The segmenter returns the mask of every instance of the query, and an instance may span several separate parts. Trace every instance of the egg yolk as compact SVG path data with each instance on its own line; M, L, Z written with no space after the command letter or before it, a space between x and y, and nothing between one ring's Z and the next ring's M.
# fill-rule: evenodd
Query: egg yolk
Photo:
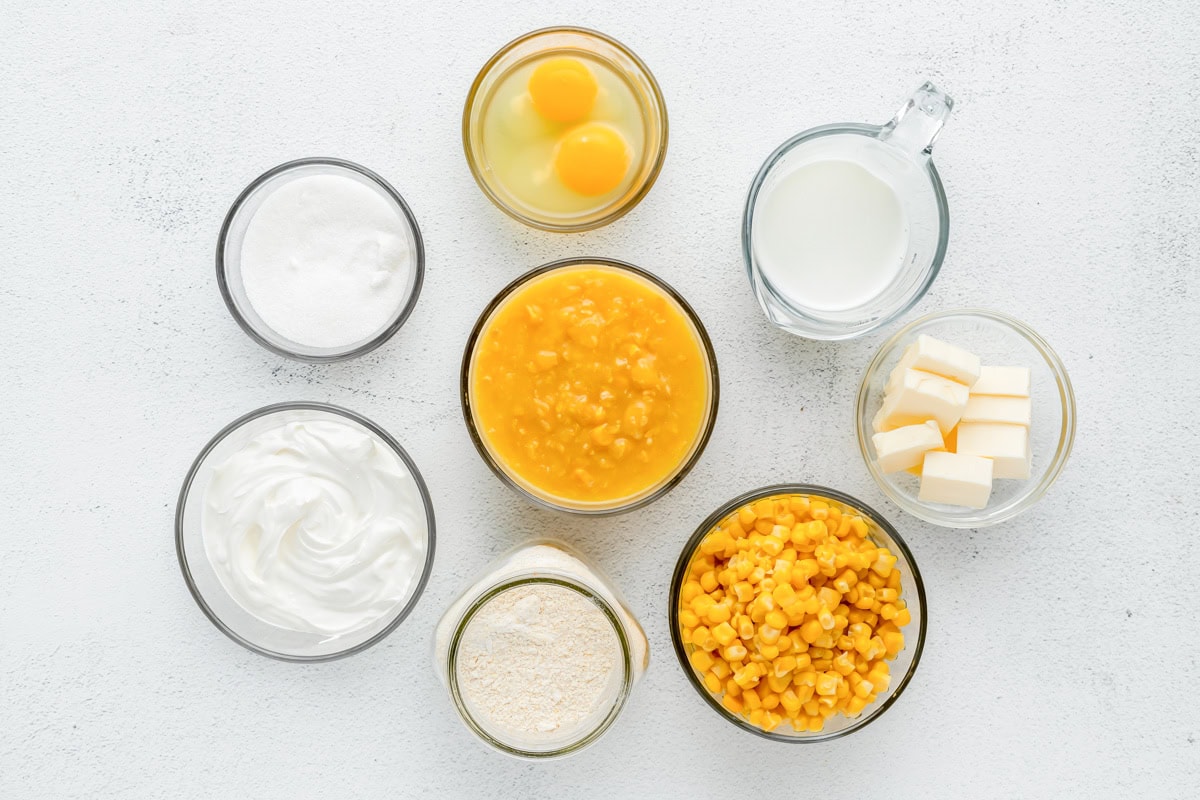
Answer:
M590 69L581 61L571 58L555 58L540 64L534 71L529 80L528 87L533 104L538 113L547 119L557 122L572 122L583 118L593 107L598 91L598 84Z
M597 123L587 123L568 132L559 142L554 161L555 169L560 179L569 189L583 195L601 195L616 189L623 181L630 164L631 157L628 145L622 136L610 126Z

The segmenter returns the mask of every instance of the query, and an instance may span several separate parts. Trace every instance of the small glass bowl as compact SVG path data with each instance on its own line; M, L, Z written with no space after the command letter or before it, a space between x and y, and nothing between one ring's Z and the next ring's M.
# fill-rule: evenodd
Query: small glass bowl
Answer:
M671 639L679 663L690 683L708 705L727 721L741 729L773 741L791 743L807 743L827 741L851 734L875 720L894 704L913 677L923 651L927 628L925 587L911 552L895 528L875 511L850 495L821 486L808 484L779 484L750 491L725 503L704 520L684 545L671 579L668 610ZM690 662L691 645L684 644L680 635L679 607L682 588L692 559L705 536L727 516L745 504L781 495L801 495L820 500L860 514L868 524L871 539L889 549L898 558L895 568L901 570L901 597L906 603L913 620L904 630L906 643L898 655L888 662L893 680L887 691L854 719L838 713L827 719L823 730L818 732L798 732L785 723L772 731L765 731L723 706L719 696L710 692Z
M434 666L464 724L486 744L509 755L528 760L550 760L575 754L594 743L610 729L648 666L649 650L645 633L610 578L593 562L559 540L536 538L516 546L491 564L448 608L434 630ZM487 604L504 593L522 586L552 586L574 591L596 606L613 628L620 653L620 667L610 675L607 701L599 704L588 719L569 732L533 742L498 728L475 709L462 690L458 674L460 646L473 618Z
M668 141L667 109L660 89L649 69L636 54L614 39L594 30L577 27L551 27L530 32L508 43L485 63L469 91L464 108L462 127L463 146L471 173L482 191L498 208L524 224L550 232L576 232L590 230L609 224L632 210L651 189L663 165ZM603 207L579 214L564 216L544 214L523 204L509 193L496 179L483 145L483 120L494 90L510 71L531 59L553 53L581 52L605 62L618 74L625 78L639 101L645 133L645 147L633 181L626 192Z
M400 329L414 309L423 284L425 257L423 239L414 215L400 194L378 174L353 162L332 158L305 158L281 164L259 176L238 195L227 213L219 234L216 252L216 269L219 288L228 310L243 331L261 346L279 355L299 361L311 363L327 363L355 358L378 348ZM375 190L391 202L406 221L412 265L404 299L389 319L379 330L363 340L342 347L330 348L316 347L291 340L274 331L254 309L245 291L241 273L241 250L247 228L255 213L269 194L284 183L304 176L332 174L351 178Z
M953 528L982 528L1011 519L1032 507L1043 497L1060 474L1070 454L1076 430L1075 398L1070 380L1061 359L1041 336L1018 320L999 312L975 309L962 309L932 313L906 325L882 345L864 373L856 404L856 428L860 451L869 471L884 493L904 511L932 524ZM1032 470L1029 480L995 480L989 504L982 510L918 501L919 477L905 471L885 475L879 468L873 454L871 421L882 403L883 387L905 348L922 333L975 352L985 365L1029 366L1032 374L1031 392L1033 409L1031 430Z
M599 258L575 258L551 262L536 268L519 277L499 292L481 313L467 340L460 373L460 397L465 422L471 439L484 462L503 483L543 507L583 515L610 515L622 513L644 506L663 496L684 479L702 455L714 427L719 403L719 377L715 352L706 330L696 313L683 297L664 281L646 270L618 260ZM483 439L475 419L471 395L471 373L476 345L493 316L508 298L529 282L552 271L580 267L600 267L626 272L658 289L678 307L689 321L704 355L709 379L709 403L706 415L688 456L682 460L675 470L660 482L631 497L609 502L589 503L575 502L546 493L507 469Z
M402 623L415 606L423 592L433 564L435 545L434 511L429 492L413 460L393 437L368 419L349 410L320 402L288 402L261 407L229 423L201 450L188 471L179 496L175 520L175 545L181 571L191 594L205 616L229 638L255 653L288 662L327 662L360 652L383 640ZM360 428L388 445L411 472L423 503L427 529L426 553L423 566L406 599L376 621L356 631L334 637L282 628L261 620L242 607L224 588L206 553L201 522L204 494L211 479L212 465L219 464L255 436L283 422L328 418Z

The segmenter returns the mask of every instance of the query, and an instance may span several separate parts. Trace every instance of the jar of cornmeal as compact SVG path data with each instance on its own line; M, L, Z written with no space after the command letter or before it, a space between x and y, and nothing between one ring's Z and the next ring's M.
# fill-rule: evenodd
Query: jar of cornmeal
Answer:
M497 561L451 605L438 624L434 644L435 668L465 726L490 746L519 758L539 759L572 755L593 743L611 727L648 664L648 642L641 627L606 577L585 559L554 540L534 540L518 547Z

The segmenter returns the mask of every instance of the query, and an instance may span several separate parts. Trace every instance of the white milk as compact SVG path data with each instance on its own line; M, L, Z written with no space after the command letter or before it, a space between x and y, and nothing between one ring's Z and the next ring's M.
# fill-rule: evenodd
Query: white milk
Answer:
M859 164L844 160L822 160L803 164L765 185L755 204L751 245L760 270L776 291L803 307L826 311L840 311L860 306L880 294L898 274L908 248L908 224L902 203L891 187Z

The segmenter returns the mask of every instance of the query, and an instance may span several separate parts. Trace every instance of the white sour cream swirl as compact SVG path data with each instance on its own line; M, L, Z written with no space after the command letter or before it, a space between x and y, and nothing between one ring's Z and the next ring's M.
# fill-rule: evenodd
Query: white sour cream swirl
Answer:
M428 544L428 518L413 474L390 446L370 433L347 422L324 418L286 422L258 434L217 466L205 491L201 524L206 553L224 588L244 609L265 622L291 630L333 637L359 630L386 615L409 597L423 568Z

